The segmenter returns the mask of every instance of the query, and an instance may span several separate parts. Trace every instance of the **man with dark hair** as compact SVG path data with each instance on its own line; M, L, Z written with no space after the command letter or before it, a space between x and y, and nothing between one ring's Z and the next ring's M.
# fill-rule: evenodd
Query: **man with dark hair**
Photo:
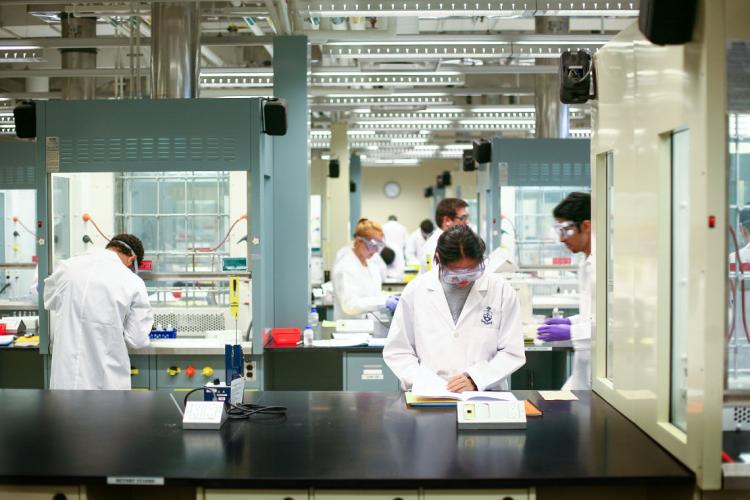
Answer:
M595 288L595 269L591 246L591 199L589 193L573 192L555 207L553 214L556 221L554 228L561 242L573 253L583 253L585 258L580 263L578 272L579 288L579 314L566 318L549 318L538 329L538 338L545 341L559 341L572 340L575 350L572 374L563 386L563 390L581 390L590 389L591 383L590 350L592 326L592 294Z
M105 249L94 249L82 255L59 262L53 274L44 281L44 304L46 309L55 312L55 317L50 382L50 389L67 389L82 390L91 389L122 390L131 389L129 349L148 346L153 317L144 282L137 275L138 266L144 256L144 246L138 238L129 234L119 234L111 239Z
M424 258L421 263L420 268L420 272L424 272L429 271L432 267L432 263L436 249L438 239L442 233L454 225L460 224L469 225L468 203L462 199L454 198L444 198L438 203L435 213L435 221L438 227L424 245Z
M434 231L435 227L432 221L428 219L426 219L421 222L419 227L409 236L406 246L406 263L419 265L424 259L424 246Z

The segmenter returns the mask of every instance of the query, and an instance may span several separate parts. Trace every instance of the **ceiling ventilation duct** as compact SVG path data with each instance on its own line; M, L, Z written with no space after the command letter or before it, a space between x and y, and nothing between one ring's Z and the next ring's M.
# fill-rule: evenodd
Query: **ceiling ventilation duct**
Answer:
M75 17L71 14L61 12L60 17L62 28L62 37L75 39L80 38L96 38L96 17ZM94 77L71 77L63 79L62 98L68 100L88 100L96 98L96 81ZM71 48L69 49L61 49L62 69L88 69L92 70L96 68L97 48Z
M161 2L152 4L152 36L151 47L152 97L156 99L171 98L197 98L199 89L200 37L200 9L198 3L168 3Z
M535 75L535 84L536 138L567 138L569 134L569 123L568 106L560 102L560 81L559 76L557 72L553 74L543 74ZM558 34L563 35L569 33L569 17L535 17L537 34ZM542 59L536 58L536 64L559 64L559 60L555 58L551 59Z

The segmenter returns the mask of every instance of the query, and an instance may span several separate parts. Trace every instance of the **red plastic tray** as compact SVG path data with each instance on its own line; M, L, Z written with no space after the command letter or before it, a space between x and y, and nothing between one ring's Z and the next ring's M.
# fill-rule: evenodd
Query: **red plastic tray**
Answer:
M302 336L299 328L272 328L271 333L274 344L278 346L296 346Z

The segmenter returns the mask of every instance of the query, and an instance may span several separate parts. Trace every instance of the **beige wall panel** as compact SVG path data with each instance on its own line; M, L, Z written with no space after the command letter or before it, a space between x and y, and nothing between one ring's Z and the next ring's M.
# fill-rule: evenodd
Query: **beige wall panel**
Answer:
M384 224L390 214L395 214L410 232L414 231L422 220L428 218L434 222L433 199L423 197L424 188L435 184L436 176L446 170L451 172L453 186L447 189L446 196L455 196L456 186L461 186L462 197L470 199L476 198L476 172L463 172L459 170L457 160L423 160L419 167L364 167L362 186L362 215ZM397 181L401 187L401 194L395 199L386 198L383 188L387 181ZM475 225L478 221L472 221Z

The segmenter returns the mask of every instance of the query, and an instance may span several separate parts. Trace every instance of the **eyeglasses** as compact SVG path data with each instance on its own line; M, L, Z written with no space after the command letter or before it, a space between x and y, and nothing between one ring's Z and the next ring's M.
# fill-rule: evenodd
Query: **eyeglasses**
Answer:
M369 251L381 252L385 247L385 243L383 240L375 239L369 239L362 237L357 238L364 243Z
M564 221L566 222L557 223L553 224L553 229L560 239L562 242L575 234L577 226L575 222L571 221Z
M484 262L472 268L456 270L452 270L441 266L441 271L442 279L445 283L452 284L470 283L478 280L484 272Z
M461 216L458 216L454 217L454 220L457 220L461 222L467 222L469 219L469 215L468 213Z

